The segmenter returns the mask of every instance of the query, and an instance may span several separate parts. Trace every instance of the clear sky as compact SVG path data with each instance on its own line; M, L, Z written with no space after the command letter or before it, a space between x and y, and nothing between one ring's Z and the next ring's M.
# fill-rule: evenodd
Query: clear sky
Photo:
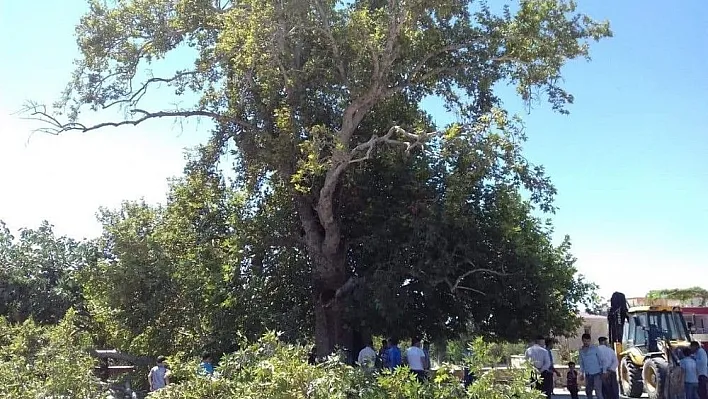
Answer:
M697 0L675 2L628 0L619 2L580 0L581 9L597 19L610 19L615 37L593 45L593 62L575 61L565 69L566 86L577 98L566 117L539 106L525 117L529 141L526 146L528 159L545 165L558 189L557 205L561 208L554 218L558 237L570 234L581 272L600 285L603 296L619 289L630 296L645 294L648 289L701 285L708 288L706 229L708 222L708 137L705 133L708 114L708 2ZM94 237L100 230L94 216L98 206L116 207L121 201L144 197L151 202L164 200L168 177L180 174L183 166L183 149L200 143L206 138L203 126L192 124L178 130L169 122L156 122L136 128L105 130L89 134L72 134L58 137L35 135L28 141L31 126L10 115L27 99L54 101L69 76L76 53L73 28L86 7L83 0L35 2L0 0L0 217L13 228L37 226L43 218L52 222L60 233L80 237ZM440 109L432 104L434 114Z

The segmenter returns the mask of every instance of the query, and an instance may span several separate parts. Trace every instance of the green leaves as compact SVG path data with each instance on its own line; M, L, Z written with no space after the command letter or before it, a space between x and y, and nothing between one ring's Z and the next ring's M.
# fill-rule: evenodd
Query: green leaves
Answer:
M0 315L7 317L12 322L22 322L30 318L41 324L58 323L68 309L80 302L80 288L77 278L78 273L96 258L95 247L89 242L77 241L67 237L57 237L49 223L44 221L38 229L21 229L17 238L13 237L3 223L0 221Z
M304 347L285 344L273 333L268 333L259 340L221 359L216 370L218 377L213 380L201 378L193 372L182 382L154 394L156 398L200 399L237 397L246 399L265 398L272 399L339 398L384 399L389 398L412 399L468 399L505 398L512 394L521 399L540 398L539 393L526 390L529 374L525 369L507 371L510 384L501 384L496 381L494 373L485 374L466 391L458 379L446 365L438 369L434 377L429 383L421 384L407 368L399 368L392 372L373 374L343 364L335 356L315 366L306 363L307 351Z
M705 305L708 300L708 290L700 287L690 287L692 288L680 289L673 289L653 290L647 293L647 297L655 299L657 298L674 299L682 301L688 301L698 299Z
M42 327L29 320L21 324L12 325L4 318L0 318L0 396L9 398L32 399L39 397L70 397L92 399L104 398L105 394L98 380L93 374L94 360L90 358L86 351L90 344L88 336L75 330L75 312L68 312L63 321L56 326Z
M534 329L564 330L572 326L576 301L593 288L573 276L576 272L567 245L553 247L549 231L531 211L552 212L555 190L541 167L525 159L521 146L524 138L521 120L508 114L494 89L511 82L526 103L545 97L561 113L574 98L560 86L562 68L569 60L589 57L588 42L610 36L609 27L578 12L572 0L520 0L516 6L495 11L482 2L454 0L370 1L303 0L218 2L203 0L121 0L109 5L94 0L76 31L81 55L74 77L58 108L68 108L68 124L33 108L34 116L44 117L55 133L71 130L88 131L119 124L135 125L157 117L209 117L216 123L213 138L185 178L171 189L169 204L163 208L134 203L103 215L105 233L100 246L107 256L87 276L97 308L116 309L132 329L132 338L144 351L187 346L225 346L228 334L238 328L253 336L272 324L283 323L289 336L298 337L311 330L312 298L339 291L341 281L356 281L356 288L343 299L348 320L353 326L362 321L412 334L417 328L446 338L471 328L491 335L515 338ZM460 119L440 135L420 103L431 94L441 98ZM124 106L134 119L88 126L77 121L81 108L100 109ZM215 168L226 148L233 149L239 194L224 185ZM184 106L176 109L143 99L159 85L172 88ZM157 61L175 53L191 61L189 66L157 68ZM183 329L175 340L163 331L179 324ZM319 340L341 335L333 331L319 331ZM336 321L316 325L344 325ZM396 125L396 135L385 135Z

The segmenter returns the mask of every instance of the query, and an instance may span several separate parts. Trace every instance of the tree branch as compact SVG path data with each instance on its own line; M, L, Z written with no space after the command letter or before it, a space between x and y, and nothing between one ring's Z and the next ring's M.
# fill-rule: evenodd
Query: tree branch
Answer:
M329 42L333 52L333 57L338 72L342 80L346 81L346 73L340 49L330 27L330 19L328 14L325 10L321 0L315 0L314 5L317 12L322 20L323 28L315 27L315 29L323 33Z
M474 269L468 270L456 278L454 284L448 276L429 280L429 285L435 286L444 283L448 286L452 294L459 290L463 290L473 292L482 295L486 295L488 294L480 290L465 286L460 285L467 277L479 273L485 273L498 276L509 276L510 274L505 272L486 268L477 268L476 267L473 262L468 259L465 261L476 268ZM411 276L420 280L424 279L425 277L416 272L410 272Z
M508 276L509 274L502 271L498 271L486 268L475 268L464 273L457 278L454 285L448 282L450 289L453 293L458 289L464 289L468 290L477 291L467 287L461 287L460 285L463 280L471 275L479 273L485 273L498 276ZM474 263L469 260L465 261L474 267L475 267Z
M117 100L102 106L103 109L107 109L119 104L128 104L131 106L135 106L142 98L146 93L149 86L155 83L166 83L168 84L188 76L192 76L196 75L197 71L183 71L175 73L175 75L169 78L152 77L145 81L138 90L134 91L130 97Z
M374 149L380 143L405 146L406 154L410 154L412 150L420 146L429 138L441 134L440 131L429 132L420 134L415 134L408 132L399 126L392 126L386 134L382 136L372 135L369 140L356 146L351 150L349 164L358 163L370 159ZM403 140L393 139L397 135L403 136ZM363 152L365 154L355 159L354 157Z
M118 122L105 122L92 125L87 125L77 122L71 122L63 123L49 113L45 105L29 102L20 113L29 115L22 119L38 121L50 125L49 127L40 128L36 131L56 135L70 131L74 131L87 132L108 127L117 127L129 125L136 126L150 119L164 118L208 117L222 123L232 122L244 128L253 129L252 125L240 119L226 116L214 112L203 110L186 110L162 111L150 112L139 108L128 110L131 115L143 115L138 118L125 120Z

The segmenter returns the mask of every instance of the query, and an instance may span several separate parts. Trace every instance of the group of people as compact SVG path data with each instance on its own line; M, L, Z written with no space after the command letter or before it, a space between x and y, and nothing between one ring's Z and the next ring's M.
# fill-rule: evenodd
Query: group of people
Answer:
M400 350L398 340L394 338L387 340L383 340L378 352L374 349L373 341L370 340L364 348L359 353L357 359L357 364L361 367L369 371L387 369L392 370L403 365L407 365L420 381L426 380L426 373L430 368L430 362L429 345L426 341L424 345L420 338L414 337L411 341L411 346L406 349L404 353Z
M586 396L591 399L595 396L599 399L619 399L619 385L617 375L619 363L617 356L606 337L600 337L597 345L593 345L589 334L582 334L582 346L579 351L577 370L575 362L569 362L566 377L566 386L573 399L578 398L579 383L584 382ZM708 355L698 342L694 341L688 347L677 351L680 366L683 372L684 382L685 399L708 399ZM554 386L554 376L560 377L560 373L555 369L551 350L554 343L553 339L539 336L533 345L526 350L526 358L533 365L537 372L535 379L535 388L544 392L547 398L552 398Z
M148 379L150 392L154 392L166 387L169 383L170 373L171 375L167 362L166 356L158 356L155 366L151 368L148 374ZM214 377L214 372L213 359L211 354L207 352L202 354L202 359L198 367L197 374L208 377Z
M579 388L579 382L585 382L585 392L588 398L593 398L593 394L599 399L619 399L619 387L617 377L617 371L619 364L617 357L613 349L609 347L609 343L607 337L600 337L597 345L592 345L590 334L582 334L582 346L579 350L578 365L573 362L569 362L566 377L566 387L573 399L578 398ZM554 342L553 338L545 338L539 335L533 345L526 350L526 358L533 365L538 374L534 377L535 388L545 393L548 399L552 398L554 387L554 377L561 377L560 373L554 366L552 351Z
M693 341L688 348L681 349L677 354L679 358L679 364L683 372L684 382L685 399L708 399L708 355L698 342Z

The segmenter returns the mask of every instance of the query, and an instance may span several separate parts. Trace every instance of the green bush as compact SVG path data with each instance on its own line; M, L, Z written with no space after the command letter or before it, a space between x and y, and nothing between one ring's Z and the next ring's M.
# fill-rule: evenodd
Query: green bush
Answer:
M494 373L478 374L480 378L466 390L450 368L443 366L427 384L420 384L407 368L399 368L393 372L369 373L342 363L338 357L333 357L315 366L307 364L307 347L284 344L272 333L237 352L223 357L217 368L217 377L211 378L198 376L195 369L196 361L189 361L180 365L173 364L173 373L180 382L156 393L154 399L203 399L230 398L253 399L347 399L351 398L374 399L403 398L418 399L447 399L458 398L481 399L498 399L512 397L523 399L541 398L540 393L528 391L529 375L525 369L509 370L505 383L498 382ZM479 339L474 345L474 352L486 357L489 351Z
M73 325L75 315L74 311L69 311L62 322L58 326L42 327L29 320L21 324L15 325L8 323L6 319L0 317L0 397L17 399L56 398L78 398L82 399L105 398L100 382L93 374L94 361L85 350L91 344L87 336L76 331Z

